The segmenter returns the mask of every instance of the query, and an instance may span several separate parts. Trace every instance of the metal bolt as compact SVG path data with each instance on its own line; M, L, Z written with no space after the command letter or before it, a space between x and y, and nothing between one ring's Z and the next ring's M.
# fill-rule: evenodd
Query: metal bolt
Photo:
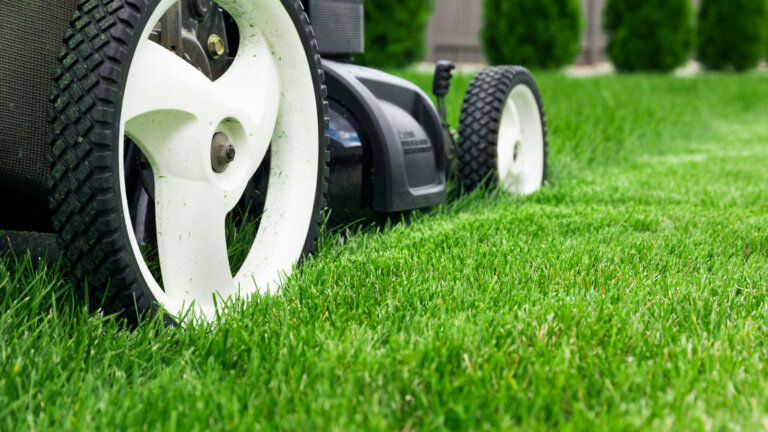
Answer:
M213 171L217 173L222 173L226 171L230 163L234 161L236 154L236 149L227 136L223 133L216 133L213 138L211 149L211 162Z
M225 51L225 45L223 40L219 35L213 34L209 37L208 44L208 51L211 58L216 59L224 55Z
M225 157L228 162L230 162L234 161L234 160L236 153L235 147L231 144L227 147Z

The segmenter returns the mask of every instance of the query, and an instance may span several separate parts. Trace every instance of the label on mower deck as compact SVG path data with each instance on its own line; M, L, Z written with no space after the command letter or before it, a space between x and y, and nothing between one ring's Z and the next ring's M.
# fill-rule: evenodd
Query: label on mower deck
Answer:
M419 139L414 131L398 131L400 141L406 155L428 152L432 151L432 146L428 139L424 138Z

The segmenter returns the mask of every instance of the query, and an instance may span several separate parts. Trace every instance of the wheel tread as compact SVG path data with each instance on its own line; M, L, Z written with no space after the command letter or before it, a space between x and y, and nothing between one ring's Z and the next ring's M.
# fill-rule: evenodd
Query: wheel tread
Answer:
M152 300L135 287L137 282L130 271L130 263L125 254L119 251L119 216L122 203L117 195L109 191L114 181L110 152L102 153L99 149L110 150L115 110L110 108L118 105L120 90L118 84L125 71L125 54L128 49L129 33L117 31L116 19L123 23L123 28L135 29L138 23L137 12L149 10L149 1L80 0L71 20L71 28L66 32L59 56L60 64L54 71L53 78L56 83L50 98L52 105L48 118L52 130L47 139L52 149L47 159L51 171L48 182L51 191L49 203L53 213L53 225L59 232L59 244L64 252L64 260L79 294L100 300L91 308L100 308L109 313L119 313L134 320L138 318L136 305L149 306ZM121 293L132 293L130 302Z

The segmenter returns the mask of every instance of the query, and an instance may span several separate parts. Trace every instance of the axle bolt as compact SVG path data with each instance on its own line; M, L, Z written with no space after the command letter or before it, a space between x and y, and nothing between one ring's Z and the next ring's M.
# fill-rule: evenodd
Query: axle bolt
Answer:
M230 163L234 161L236 154L236 149L227 136L223 133L216 133L213 138L211 148L211 163L213 171L217 173L222 173L226 171Z
M227 161L231 163L234 159L236 154L236 151L234 146L230 144L227 148L226 151L225 157Z
M217 59L224 55L226 51L224 41L221 37L213 33L208 40L208 52L211 58Z

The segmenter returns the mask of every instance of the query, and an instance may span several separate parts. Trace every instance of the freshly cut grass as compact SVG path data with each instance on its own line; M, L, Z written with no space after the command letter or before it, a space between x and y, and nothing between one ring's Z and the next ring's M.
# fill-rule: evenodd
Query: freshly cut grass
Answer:
M552 180L542 192L524 199L490 193L467 196L380 233L368 231L345 238L326 236L316 257L291 277L280 297L258 297L229 305L229 315L214 324L169 328L150 322L130 332L112 318L88 314L57 270L33 265L29 259L5 259L0 266L0 429L209 430L315 429L320 430L550 430L707 430L768 428L768 292L768 77L717 75L685 79L651 76L627 76L574 80L554 73L538 76L549 116ZM400 73L427 88L428 77L412 72ZM460 98L454 95L452 115L456 120ZM471 77L461 76L456 86L465 88Z

